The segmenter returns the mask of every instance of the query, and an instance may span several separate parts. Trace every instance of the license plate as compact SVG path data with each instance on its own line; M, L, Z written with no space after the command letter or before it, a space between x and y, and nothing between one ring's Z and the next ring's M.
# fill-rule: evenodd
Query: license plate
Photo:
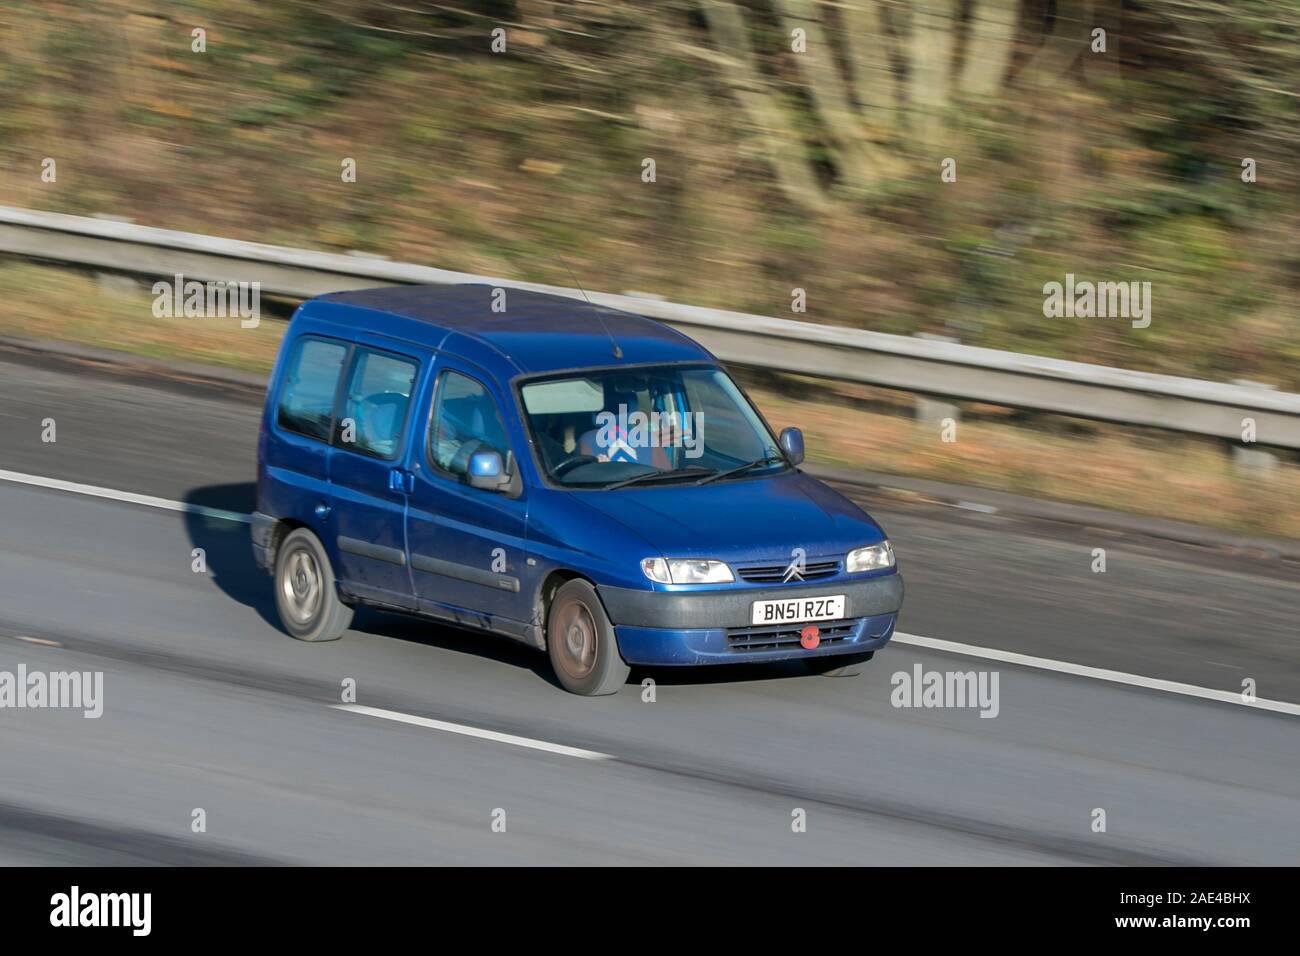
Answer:
M842 619L845 612L845 595L832 595L830 596L806 597L788 599L757 601L752 603L752 625L769 625Z

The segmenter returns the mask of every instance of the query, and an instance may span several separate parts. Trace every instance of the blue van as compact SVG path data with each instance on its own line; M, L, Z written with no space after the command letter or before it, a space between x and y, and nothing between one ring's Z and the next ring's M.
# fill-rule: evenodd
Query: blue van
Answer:
M271 574L283 629L302 641L329 641L344 634L356 606L372 606L508 636L548 653L561 686L582 696L614 693L626 681L630 665L693 665L802 659L814 673L850 674L891 638L904 593L893 550L878 524L847 499L798 469L804 453L800 430L787 428L778 437L713 355L686 336L647 318L558 296L480 285L393 287L325 295L302 304L288 327L268 390L258 446L257 510L251 523L255 558Z

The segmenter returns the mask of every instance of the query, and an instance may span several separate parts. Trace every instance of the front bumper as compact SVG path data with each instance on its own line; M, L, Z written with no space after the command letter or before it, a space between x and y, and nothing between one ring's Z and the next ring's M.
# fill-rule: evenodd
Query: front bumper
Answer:
M897 572L864 580L766 588L740 588L706 591L646 591L599 586L597 590L613 623L622 656L628 663L646 665L694 665L768 661L869 652L884 646L893 634L904 591L902 577ZM750 626L750 608L753 601L823 596L844 593L846 604L844 620L816 623L826 637L817 648L808 651L797 642L801 625L764 628Z
M821 643L816 649L806 650L795 641L787 641L778 645L739 648L734 645L727 629L697 629L679 630L623 626L615 626L621 656L630 664L661 666L684 666L775 661L862 653L882 648L893 634L897 615L892 613L843 622L824 622L818 626L826 629L828 624L844 623L849 633L846 637Z

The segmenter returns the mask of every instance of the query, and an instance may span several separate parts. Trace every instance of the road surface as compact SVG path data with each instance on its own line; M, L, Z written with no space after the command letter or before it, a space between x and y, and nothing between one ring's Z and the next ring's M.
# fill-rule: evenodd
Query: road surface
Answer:
M810 678L797 667L634 671L629 686L613 698L576 699L556 688L543 657L508 641L368 612L340 642L315 647L292 641L275 627L268 580L251 566L245 524L0 480L0 670L103 672L103 716L87 720L79 710L0 708L0 863L633 864L727 863L902 864L1294 864L1300 861L1300 716L905 645L890 645L858 679ZM1291 567L1125 536L894 501L862 499L890 532L909 582L901 629L911 634L1236 693L1250 677L1262 699L1300 703L1300 590ZM257 405L246 395L0 361L0 469L241 511L250 510ZM921 670L997 672L998 712L892 707L892 676ZM1108 548L1108 573L1090 572L1092 547ZM41 442L42 419L56 419L57 442ZM355 684L357 709L341 709L345 684ZM206 550L207 572L192 571L193 548ZM653 703L642 698L644 679L655 681Z

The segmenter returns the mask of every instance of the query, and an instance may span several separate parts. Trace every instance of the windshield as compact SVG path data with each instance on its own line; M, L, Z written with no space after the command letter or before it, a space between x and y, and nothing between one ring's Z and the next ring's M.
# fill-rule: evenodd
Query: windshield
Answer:
M717 367L664 366L586 371L578 375L529 381L521 385L523 412L549 480L557 484L575 487L631 486L746 477L771 473L788 467L769 430L729 376Z

